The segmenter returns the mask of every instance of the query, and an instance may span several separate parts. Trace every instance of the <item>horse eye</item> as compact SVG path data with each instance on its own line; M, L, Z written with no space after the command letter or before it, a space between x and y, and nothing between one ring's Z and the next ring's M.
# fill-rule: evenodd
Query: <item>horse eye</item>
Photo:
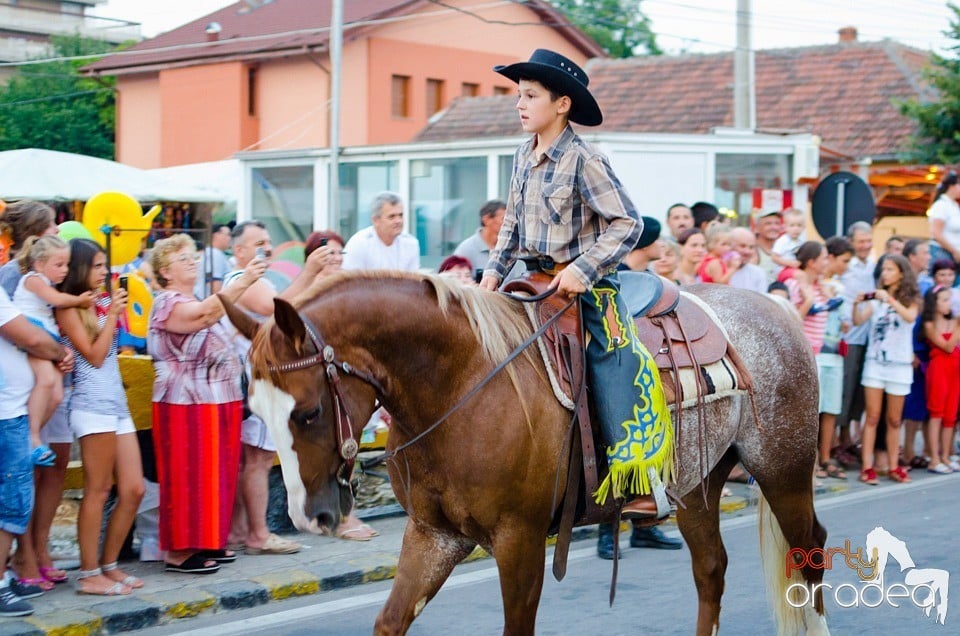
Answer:
M305 427L314 424L319 418L321 411L319 406L309 411L294 414L291 418L299 427Z

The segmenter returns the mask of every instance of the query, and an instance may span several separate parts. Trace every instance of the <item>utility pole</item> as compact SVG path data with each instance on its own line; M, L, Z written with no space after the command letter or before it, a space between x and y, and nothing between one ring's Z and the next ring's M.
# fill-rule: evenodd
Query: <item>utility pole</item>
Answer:
M740 129L754 130L756 126L755 83L754 51L752 49L750 28L751 24L751 0L737 0L737 25L736 48L734 54L734 127Z
M341 74L342 69L341 64L343 17L343 0L332 0L332 7L330 31L330 56L331 60L329 133L330 163L328 198L328 217L330 227L340 232L340 201L339 174L340 128Z

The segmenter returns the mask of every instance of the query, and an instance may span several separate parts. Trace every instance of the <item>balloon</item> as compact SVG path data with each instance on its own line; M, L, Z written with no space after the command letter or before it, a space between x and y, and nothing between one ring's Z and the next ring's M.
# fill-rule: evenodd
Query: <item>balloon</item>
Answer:
M142 241L150 231L154 219L163 209L157 204L144 215L138 202L128 195L117 192L101 192L87 201L83 213L83 224L102 247L106 248L106 237L102 230L106 227L120 229L111 236L110 257L110 266L116 266L127 264L136 258L140 251Z
M62 240L67 241L78 238L87 239L92 239L92 235L86 227L79 222L75 221L65 221L58 226L59 230L58 235Z
M141 338L147 337L150 310L154 299L147 283L138 273L131 272L127 275L128 302L126 310L127 330L131 335Z

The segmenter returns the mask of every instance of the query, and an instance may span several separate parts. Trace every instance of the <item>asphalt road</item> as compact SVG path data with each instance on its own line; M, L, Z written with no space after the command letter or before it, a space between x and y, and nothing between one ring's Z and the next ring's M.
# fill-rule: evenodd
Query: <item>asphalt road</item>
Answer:
M895 600L901 607L840 607L853 603L853 585L859 583L855 573L837 561L824 579L835 586L850 583L837 597L827 593L828 624L833 634L944 635L958 632L960 605L960 522L960 474L890 487L854 491L818 502L818 514L829 531L828 546L842 547L848 538L853 548L864 545L867 533L880 525L905 543L917 568L943 568L951 574L949 588L955 607L942 627L905 599ZM620 571L616 602L610 609L607 602L611 563L597 559L592 541L574 544L565 581L558 583L548 574L538 616L537 634L582 634L585 630L605 634L693 634L696 614L696 594L691 574L689 552L626 548ZM390 581L257 608L190 621L189 626L149 629L150 634L244 634L269 636L370 634L377 614L389 591ZM500 591L492 560L461 566L413 625L410 634L500 634L502 630ZM719 633L760 634L776 633L762 580L755 515L724 520L721 531L730 558ZM893 559L885 569L885 586L905 580ZM866 595L866 603L876 604L876 595Z

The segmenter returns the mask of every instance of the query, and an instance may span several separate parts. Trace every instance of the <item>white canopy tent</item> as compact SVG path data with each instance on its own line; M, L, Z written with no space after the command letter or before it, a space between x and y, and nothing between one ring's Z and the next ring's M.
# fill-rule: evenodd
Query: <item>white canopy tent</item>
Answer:
M163 201L191 203L206 203L223 202L224 196L216 192L195 187L167 176L160 177L145 170L103 159L68 153L39 149L21 149L0 152L0 199L9 200L30 199L46 201L84 201L101 192L114 191L126 193L142 203Z

